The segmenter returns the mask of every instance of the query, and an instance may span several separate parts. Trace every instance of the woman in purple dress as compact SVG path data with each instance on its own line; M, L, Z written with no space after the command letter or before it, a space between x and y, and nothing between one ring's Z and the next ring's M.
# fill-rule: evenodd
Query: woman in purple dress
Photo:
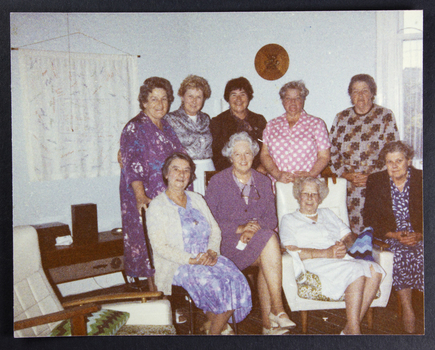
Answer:
M259 145L245 132L233 134L223 149L222 154L230 159L232 166L224 170L212 177L206 191L206 200L211 210L222 231L222 239L221 250L222 254L231 260L241 270L251 266L259 266L258 285L263 324L263 334L283 334L288 332L287 328L291 328L296 326L285 313L281 296L282 276L281 255L279 241L274 230L277 225L275 202L270 179L251 168L255 156L259 151Z
M122 225L124 237L124 265L126 275L132 277L149 277L154 275L154 271L151 269L146 248L143 228L140 217L141 209L147 207L151 200L166 188L161 175L161 169L166 158L174 152L184 150L174 131L166 121L162 119L168 111L170 106L174 99L172 87L168 80L158 77L152 77L145 80L141 87L138 100L141 112L127 123L122 132L120 142L121 164L120 195L121 203Z
M221 239L220 230L202 195L184 189L195 180L195 164L189 156L182 153L175 153L165 160L162 171L167 189L152 200L146 215L148 231L153 250L156 271L155 280L157 287L167 295L171 295L171 285L181 286L186 289L197 307L204 311L208 320L204 326L206 334L234 334L227 322L230 316L234 316L236 323L242 321L249 313L252 307L251 292L246 278L229 259L219 255L219 247Z

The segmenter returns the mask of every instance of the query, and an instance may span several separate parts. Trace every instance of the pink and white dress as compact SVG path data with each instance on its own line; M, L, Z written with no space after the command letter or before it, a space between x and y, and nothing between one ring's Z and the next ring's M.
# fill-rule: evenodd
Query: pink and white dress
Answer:
M268 122L263 133L263 142L267 145L269 153L279 170L287 172L300 171L310 171L317 160L317 155L319 151L329 149L331 145L325 123L322 119L309 115L303 110L299 119L291 129L287 120L285 114ZM274 183L276 181L273 177L269 175Z

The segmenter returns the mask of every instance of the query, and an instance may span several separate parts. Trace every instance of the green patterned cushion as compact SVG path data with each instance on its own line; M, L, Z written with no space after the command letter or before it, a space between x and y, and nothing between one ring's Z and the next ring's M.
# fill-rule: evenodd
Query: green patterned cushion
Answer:
M327 297L322 294L322 289L321 282L318 276L306 270L305 276L306 278L303 282L304 274L301 274L296 281L298 289L298 296L301 298L313 300L324 301L345 301L345 297L344 293L339 299L334 299ZM375 297L376 298L380 298L380 288Z
M88 336L95 335L112 335L116 334L119 329L125 324L129 318L130 314L126 312L102 309L102 310L95 312L91 314L87 318L87 330ZM50 335L51 337L58 336L71 336L71 325L70 320L64 320L52 331Z

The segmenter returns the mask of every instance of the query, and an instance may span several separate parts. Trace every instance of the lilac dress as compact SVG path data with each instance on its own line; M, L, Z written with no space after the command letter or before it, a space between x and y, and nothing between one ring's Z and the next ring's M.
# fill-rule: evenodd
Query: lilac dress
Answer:
M166 188L163 182L161 169L166 158L173 153L177 151L185 152L175 133L167 122L162 119L163 131L154 125L150 118L141 111L137 116L129 121L123 129L120 142L123 167L121 171L120 190L122 225L124 236L124 259L125 273L132 277L148 277L154 275L154 270L151 269L146 248L143 228L136 205L136 201L131 183L135 181L143 181L146 196L152 199Z
M242 321L249 313L252 307L251 293L249 285L245 277L232 262L223 256L219 256L218 261L214 266L196 265L188 264L179 266L173 278L173 284L182 287L186 289L197 307L201 309L205 312L209 311L215 314L220 314L233 309L236 322ZM179 206L169 199L172 205L177 206L181 222L184 247L184 251L192 254L192 257L196 257L200 252L206 252L211 229L207 221L200 211L192 207L191 201L188 195L187 200L186 208Z
M275 234L274 230L278 223L276 214L275 197L272 191L271 180L266 176L252 169L253 186L252 186L249 194L248 203L245 202L242 192L238 185L234 180L232 172L233 167L230 167L213 176L208 185L205 197L208 205L222 232L221 253L235 263L236 266L241 270L251 266L260 255L271 236ZM246 223L255 218L262 228L253 236L243 251L236 248L241 235L236 233L237 227Z

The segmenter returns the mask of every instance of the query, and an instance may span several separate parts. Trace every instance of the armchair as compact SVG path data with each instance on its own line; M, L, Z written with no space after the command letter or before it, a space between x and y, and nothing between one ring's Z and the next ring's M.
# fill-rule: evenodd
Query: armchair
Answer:
M324 301L304 299L298 296L298 289L293 267L293 258L286 252L282 256L283 274L283 289L291 311L302 311L302 329L303 333L307 333L308 323L308 310L341 309L345 308L345 301ZM393 254L387 251L381 251L375 248L373 250L373 259L385 270L386 275L380 286L381 296L374 300L367 314L369 328L372 328L373 314L373 307L386 307L391 292L392 282ZM338 178L333 180L330 178L325 180L329 188L329 194L326 198L319 206L319 208L329 208L349 226L348 215L346 201L346 180L343 178ZM293 183L286 184L278 182L276 184L277 209L279 223L285 214L292 212L299 208L299 204L293 196Z
M60 321L70 319L71 335L87 335L86 319L89 314L94 313L107 315L109 313L104 311L110 308L112 314L116 314L116 319L123 318L123 324L156 325L171 325L170 306L168 300L151 300L147 302L147 299L161 296L162 292L144 292L111 294L83 299L63 304L60 303L49 282L42 267L37 234L36 230L31 226L16 226L14 230L13 240L14 268L14 337L40 337L49 336L58 325ZM112 302L121 300L125 302L123 303L100 305L102 303ZM162 307L167 312L162 312ZM115 331L121 326L116 326ZM130 303L125 303L127 299Z

